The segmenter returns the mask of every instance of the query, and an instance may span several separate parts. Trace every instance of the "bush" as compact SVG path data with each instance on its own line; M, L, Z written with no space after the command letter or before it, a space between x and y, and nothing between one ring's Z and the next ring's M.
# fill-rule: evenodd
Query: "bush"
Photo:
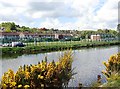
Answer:
M103 84L102 88L103 87L114 87L114 89L119 89L120 85L120 76L118 74L114 74L116 75L112 75L108 80L107 83Z
M120 75L120 53L119 53L115 55L113 55L109 58L108 62L104 62L103 64L105 65L106 69L107 70L103 71L101 72L108 78L112 76L110 75L115 75L116 74Z
M14 47L11 51L14 53L21 53L23 49L23 48L18 47Z
M2 53L6 53L11 51L11 48L7 47L9 48L4 47L6 48L1 48L2 52Z
M6 71L2 77L2 81L1 82L2 88L9 88L7 89L12 88L12 89L15 88L29 88L34 89L38 88L39 89L43 87L45 88L46 87L60 87L58 88L62 87L67 86L69 81L72 77L73 75L71 67L72 69L72 58L71 54L72 55L71 51L67 52L65 52L65 54L61 57L60 57L58 62L55 63L54 61L49 63L48 64L47 59L46 57L44 62L42 59L42 62L35 65L31 65L27 66L29 65L20 66L16 73L14 73L14 71L10 69L9 69L7 73Z

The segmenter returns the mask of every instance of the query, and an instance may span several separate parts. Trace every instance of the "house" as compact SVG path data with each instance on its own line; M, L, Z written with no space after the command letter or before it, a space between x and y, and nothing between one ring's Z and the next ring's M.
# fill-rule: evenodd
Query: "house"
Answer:
M20 37L19 38L19 33L13 32L0 32L0 39L2 43L7 43L15 41L18 41Z
M103 41L108 41L117 40L116 37L116 36L109 34L100 34L102 42Z
M39 34L37 35L41 38L50 38L54 39L55 38L55 34Z
M20 34L19 32L19 37L22 39L35 38L40 36L36 33L23 32L21 32Z
M63 34L63 39L70 39L74 36L72 34Z
M13 32L0 32L0 38L11 39L19 39L19 33Z
M96 35L91 35L90 38L92 41L96 41L101 40L101 36L98 34Z
M32 40L33 42L34 39L38 39L38 40L46 38L57 39L69 39L74 35L70 34L49 34L43 33L45 34L41 33L37 33L23 32L0 32L0 38L3 40L7 40L7 42L10 42L22 40L26 40L31 41Z
M118 39L114 36L110 34L104 34L106 33L102 34L92 35L90 37L91 40L96 41L111 41L116 40Z
M55 34L55 39L70 39L74 36L72 34Z

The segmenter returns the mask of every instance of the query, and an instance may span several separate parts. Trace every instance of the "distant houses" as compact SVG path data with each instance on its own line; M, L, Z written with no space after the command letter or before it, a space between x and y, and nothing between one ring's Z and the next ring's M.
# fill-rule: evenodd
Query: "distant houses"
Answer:
M98 34L96 35L91 35L90 38L93 42L94 41L101 40L101 36Z
M71 34L47 34L43 33L45 34L41 33L36 33L22 32L0 32L0 39L5 40L13 41L17 41L21 39L25 40L29 40L32 39L30 40L37 39L44 39L48 38L53 39L59 39L57 40L63 39L67 39L72 38L73 35Z
M96 35L91 35L90 38L92 41L108 41L117 40L117 37L114 36L110 34L94 34Z
M77 39L77 41L83 40L82 39L80 36L79 39L75 38L76 36L70 33L67 34L67 33L62 34L58 33L50 33L52 34L48 33L38 33L40 32L36 33L24 32L0 32L0 39L2 43L13 42L19 41L28 42L39 41L37 42L44 41L59 41L57 40L65 41L69 41ZM89 38L88 39L88 40L95 41L111 41L119 39L116 37L118 36L114 36L110 34L105 34L105 33L103 34L91 34ZM87 42L87 37L86 40Z
M19 33L13 32L0 32L0 38L5 39L14 39L12 38L16 39L19 39Z

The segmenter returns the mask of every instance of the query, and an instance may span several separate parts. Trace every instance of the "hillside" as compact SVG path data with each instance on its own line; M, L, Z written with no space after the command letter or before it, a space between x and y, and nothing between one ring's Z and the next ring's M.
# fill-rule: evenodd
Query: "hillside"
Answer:
M77 37L79 37L83 39L85 39L86 37L86 39L90 38L90 35L93 34L109 34L113 36L118 36L118 32L116 30L108 29L104 29L90 30L80 30L80 31L73 29L75 30L65 30L59 29L49 28L49 29L44 27L42 28L32 28L24 26L17 25L13 22L4 22L0 24L0 32L26 32L37 33L35 32L50 34L57 33L62 34L66 33L67 34L72 34Z

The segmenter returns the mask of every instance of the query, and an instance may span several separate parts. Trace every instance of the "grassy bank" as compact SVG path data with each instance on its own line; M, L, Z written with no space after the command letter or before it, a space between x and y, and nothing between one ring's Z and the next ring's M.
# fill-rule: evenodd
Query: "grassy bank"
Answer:
M29 46L23 47L4 47L0 48L1 51L2 49L2 55L3 57L7 55L14 54L20 54L18 55L27 54L35 54L45 52L56 51L70 49L70 48L74 49L85 48L94 47L105 46L116 45L120 44L120 42L116 41L106 42L75 42L71 41L73 42L52 42L54 43L50 42L49 44L49 42L45 44L45 42L40 44L41 45L36 45L34 46L32 42L30 46L30 43Z
M108 59L108 62L104 62L103 64L104 64L106 68L107 69L101 72L106 76L106 77L108 81L108 82L102 85L102 87L115 87L120 88L120 53L113 55Z
M103 62L103 63L105 66L106 67L105 70L102 71L102 72L105 76L107 80L107 82L103 84L100 83L102 82L98 82L93 85L93 87L109 87L110 88L111 87L115 89L120 89L120 53L112 55L111 55L107 62Z
M100 86L103 87L113 87L120 88L120 75L116 74L117 75L113 75L108 79L107 83L106 83Z
M120 75L116 74L112 75L107 79L107 82L103 83L104 84L98 83L96 82L91 85L92 87L99 87L103 88L108 89L111 87L115 89L120 89ZM93 88L93 89L94 89L95 88Z

